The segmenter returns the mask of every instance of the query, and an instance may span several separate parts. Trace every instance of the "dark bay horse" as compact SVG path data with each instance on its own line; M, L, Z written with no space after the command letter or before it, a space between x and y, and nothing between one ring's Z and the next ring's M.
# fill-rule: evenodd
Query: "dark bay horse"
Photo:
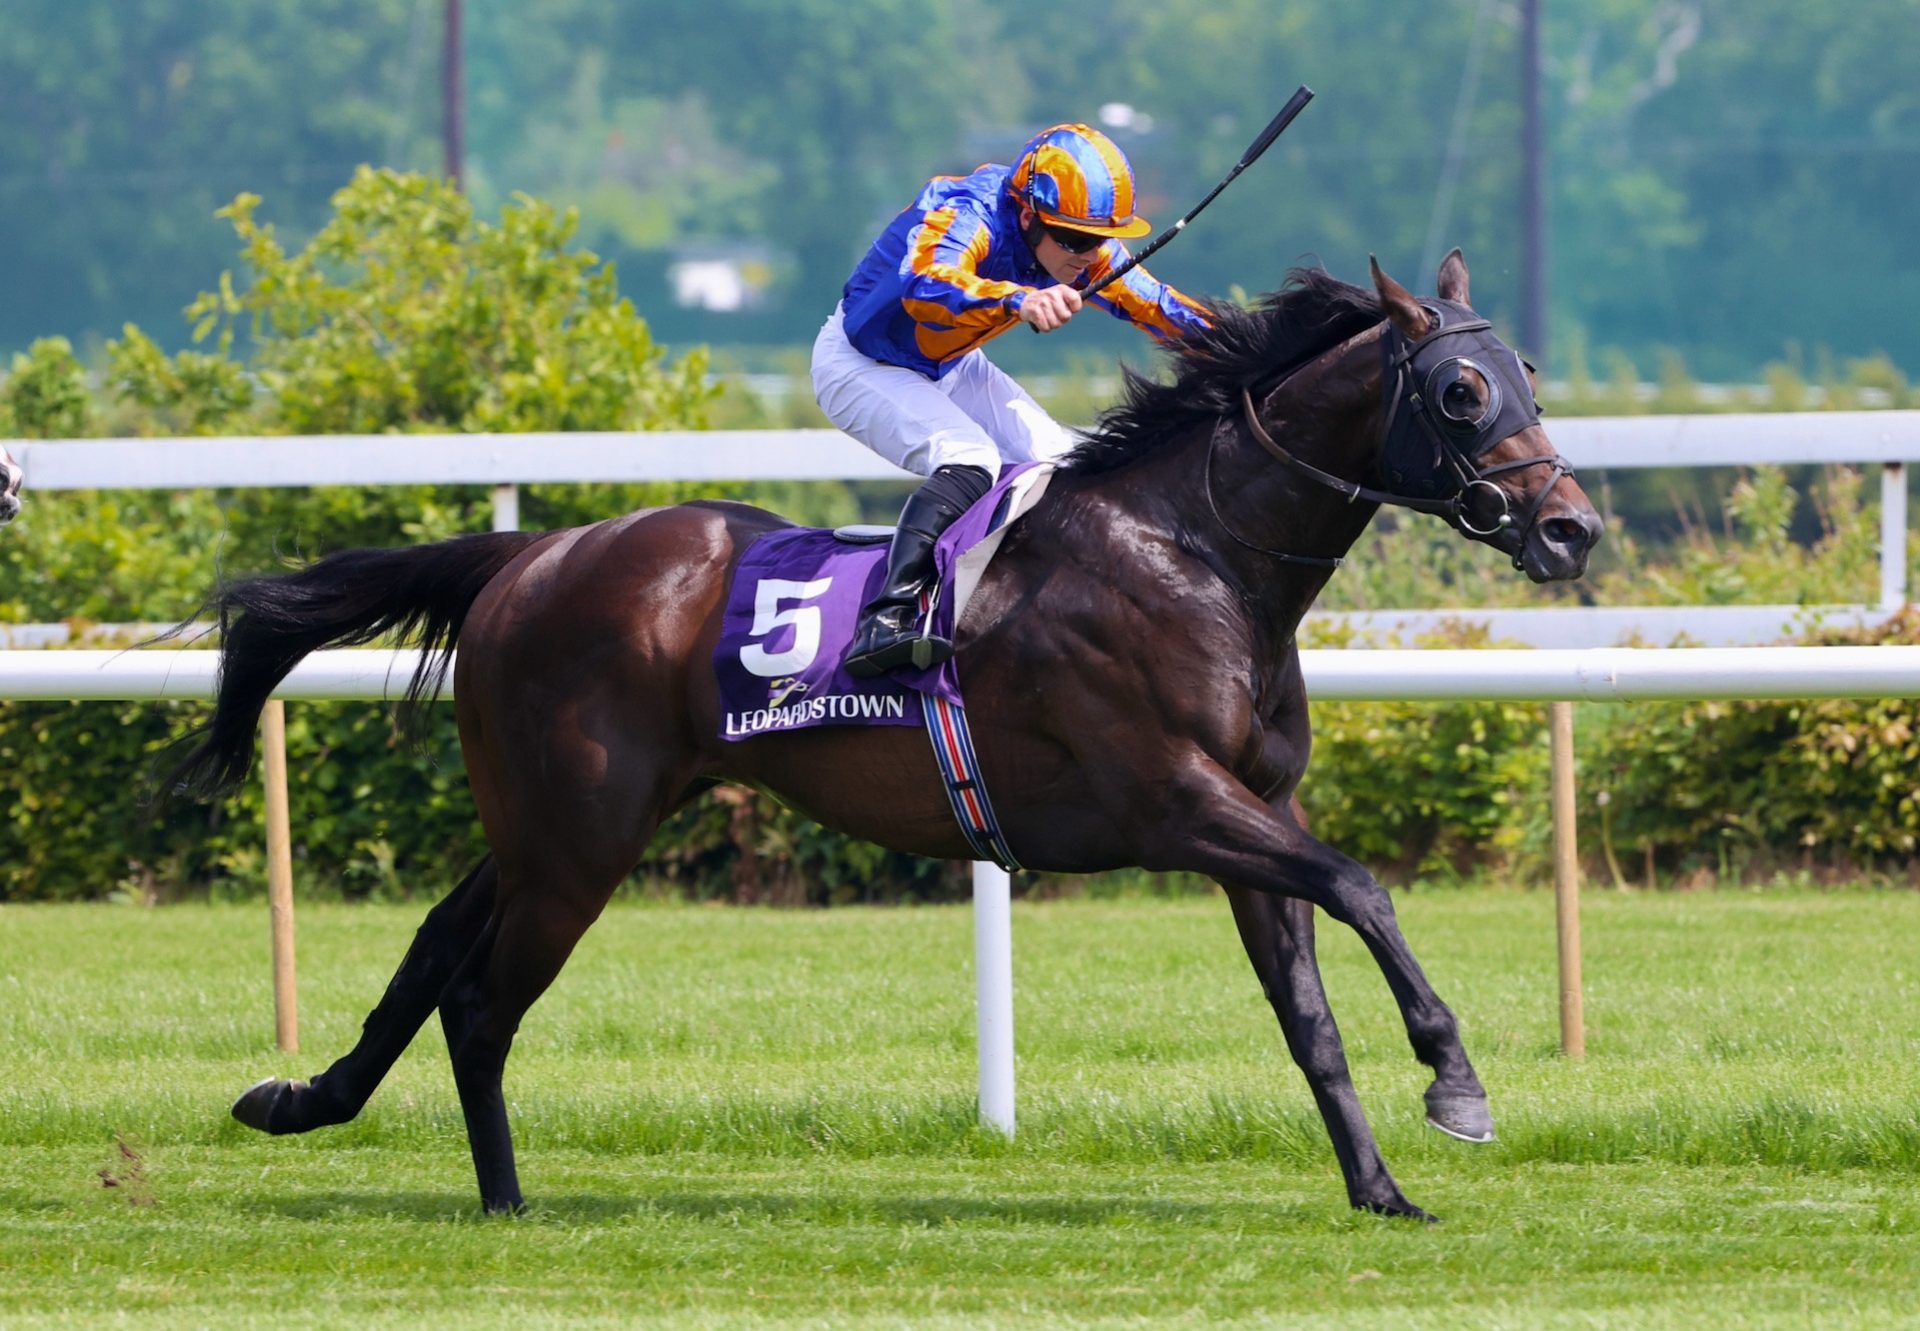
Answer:
M1434 1072L1424 1099L1430 1123L1468 1141L1492 1137L1485 1093L1455 1029L1400 932L1388 894L1362 866L1310 836L1294 796L1311 743L1295 628L1383 500L1431 511L1507 555L1536 582L1579 577L1602 527L1539 425L1525 369L1468 306L1468 271L1456 250L1441 269L1438 300L1418 300L1375 267L1373 292L1303 269L1256 310L1216 309L1213 330L1177 351L1171 385L1131 378L1126 399L1062 467L1042 504L1013 526L960 623L958 656L982 768L1015 857L1036 870L1083 872L1132 865L1210 875L1225 888L1242 941L1325 1120L1354 1207L1425 1219L1388 1174L1356 1095L1314 957L1314 907L1358 932L1399 1002L1414 1054ZM820 728L722 743L712 662L731 570L752 540L787 523L747 505L697 501L560 532L474 535L410 549L343 551L296 572L228 585L214 597L226 629L218 703L206 733L175 776L189 788L218 789L245 776L262 701L302 656L322 646L412 636L427 649L410 701L437 689L457 637L456 702L464 758L491 852L427 917L355 1048L311 1081L263 1081L233 1106L238 1119L270 1133L300 1132L353 1118L430 1013L439 1009L486 1210L521 1206L501 1077L515 1030L670 813L721 780L755 785L827 825L904 852L969 859L926 738L910 727Z

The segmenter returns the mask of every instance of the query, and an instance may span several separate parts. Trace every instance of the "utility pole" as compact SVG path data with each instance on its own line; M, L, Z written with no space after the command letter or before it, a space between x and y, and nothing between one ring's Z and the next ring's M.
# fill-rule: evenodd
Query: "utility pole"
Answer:
M444 172L456 189L463 189L464 131L464 107L462 53L462 0L445 0L443 38L442 100L443 106L443 150Z
M1520 343L1526 352L1544 368L1548 363L1546 169L1541 80L1540 0L1521 0L1522 185L1521 190L1522 248L1521 301L1519 324Z

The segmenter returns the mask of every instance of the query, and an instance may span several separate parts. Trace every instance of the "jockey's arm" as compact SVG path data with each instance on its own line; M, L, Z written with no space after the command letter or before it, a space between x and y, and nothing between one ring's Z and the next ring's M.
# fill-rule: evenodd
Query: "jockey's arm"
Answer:
M909 239L907 262L909 275L902 303L915 321L940 334L959 329L978 329L1020 321L1043 333L1063 327L1083 306L1082 293L1067 285L1034 288L1022 284L981 278L977 270L991 243L991 232L981 219L963 210L948 208L931 213Z
M1148 332L1159 342L1177 341L1211 326L1203 307L1168 284L1156 279L1142 267L1135 266L1097 295L1090 298L1090 303ZM1095 263L1088 268L1087 279L1089 285L1099 281L1129 258L1126 248L1117 240L1104 244Z
M1021 307L1035 292L1017 283L982 278L977 270L992 244L992 233L985 220L967 209L950 206L931 212L909 237L902 304L914 321L933 330L978 329L1008 324L1021 317Z

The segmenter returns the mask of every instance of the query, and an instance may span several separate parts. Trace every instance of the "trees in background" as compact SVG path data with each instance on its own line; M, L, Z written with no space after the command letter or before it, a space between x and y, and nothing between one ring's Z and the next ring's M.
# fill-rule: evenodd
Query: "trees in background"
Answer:
M411 0L120 0L111 5L76 5L54 0L10 0L0 31L0 251L6 254L0 347L20 349L34 336L63 332L79 342L111 335L130 319L157 330L171 343L185 340L179 309L220 272L230 241L213 212L244 190L271 190L284 216L309 231L324 219L327 198L349 179L358 162L384 162L409 150L397 134L408 121L407 38Z
M582 242L621 261L625 285L667 339L792 345L809 339L862 246L928 174L1010 155L1036 126L1122 104L1112 129L1142 166L1148 216L1170 221L1214 181L1297 82L1322 94L1300 126L1155 267L1191 291L1266 290L1302 256L1357 277L1369 251L1419 286L1438 239L1475 259L1476 298L1497 317L1514 310L1518 171L1514 14L1497 0L1454 0L1434 5L1066 0L1040 7L1008 0L532 0L468 12L469 182L489 210L518 190L580 207ZM1920 58L1920 0L1863 0L1838 8L1756 0L1598 0L1546 8L1556 346L1621 347L1645 366L1666 346L1709 377L1748 377L1788 344L1920 361L1905 312L1920 290L1903 243L1920 188L1920 112L1907 73ZM132 318L172 345L186 333L173 314L217 273L225 237L211 213L243 190L268 196L269 216L295 235L312 232L357 163L436 169L439 0L128 0L110 7L16 0L0 33L0 238L9 260L0 349L58 332L84 345ZM718 253L751 268L767 299L737 314L680 309L669 296L667 267L686 254ZM1074 330L1081 350L1133 345L1113 329ZM1008 354L1055 358L1068 348L1028 339Z
M135 324L104 346L102 392L89 395L76 356L62 340L42 339L0 384L0 431L42 436L99 433L256 435L407 432L610 431L699 426L712 393L700 351L670 361L606 267L571 246L572 215L523 196L486 221L450 185L423 176L364 170L334 196L331 218L298 249L257 217L259 199L245 194L222 211L241 262L189 305L198 343L171 354ZM441 537L486 526L487 498L481 486L182 493L80 493L35 508L0 547L0 620L170 621L188 613L204 593L215 550L227 571L258 572L291 554ZM528 519L542 526L564 526L694 494L687 486L542 486L529 497Z

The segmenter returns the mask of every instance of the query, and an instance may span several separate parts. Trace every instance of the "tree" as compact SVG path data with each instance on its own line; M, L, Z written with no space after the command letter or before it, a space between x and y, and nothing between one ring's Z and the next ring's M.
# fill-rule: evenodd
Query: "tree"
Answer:
M710 391L704 384L705 354L697 350L671 367L630 303L618 294L614 270L590 253L568 250L578 219L523 194L502 210L498 224L476 221L471 204L447 182L362 167L333 200L334 217L301 252L288 254L272 226L256 220L260 197L244 193L219 214L231 221L253 280L238 292L228 276L188 307L196 342L213 335L224 354L245 320L255 373L269 394L271 424L292 433L361 433L429 429L489 432L541 430L633 430L697 422ZM139 330L130 330L127 345L112 349L116 379L129 394L148 392Z
M272 181L287 213L317 226L328 196L360 163L408 153L407 37L413 0L122 0L108 6L45 0L10 0L0 36L0 243L8 257L8 299L0 301L0 346L23 346L32 336L110 331L129 319L163 327L221 261L221 234L207 222L218 205L245 187Z

